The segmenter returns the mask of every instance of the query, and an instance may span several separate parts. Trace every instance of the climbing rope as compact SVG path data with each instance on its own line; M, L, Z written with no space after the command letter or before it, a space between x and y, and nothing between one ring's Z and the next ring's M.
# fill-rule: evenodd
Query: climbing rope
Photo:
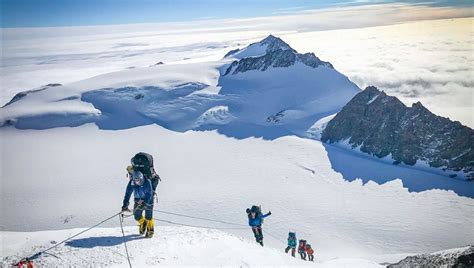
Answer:
M269 235L278 241L282 242L284 245L287 245L287 242L280 239L275 235L274 235L271 233L267 231L262 229L263 232Z
M217 227L217 228L206 226L201 226L185 224L174 222L169 221L161 219L157 219L155 218L156 221L160 221L176 225L201 228L216 229L247 229L248 227L247 225L229 222L224 221L220 220L216 220L207 218L199 217L183 214L176 213L162 210L154 209L155 213L156 212L172 215L189 218L202 220L204 221L215 222L232 225L247 227L245 228L234 228L220 227L222 228ZM281 239L277 236L266 230L261 229L263 230L262 231L285 245L288 243L286 242Z
M123 225L124 218L132 216L134 212L139 208L135 207L130 215L125 215L123 211L117 213L88 228L77 233L48 248L28 257L24 257L13 266L18 266L19 263L23 262L27 262L35 259L39 257L44 254L48 254L57 258L59 257L47 252L80 235L85 233L93 229L119 215L120 228L122 233L127 260L130 268L132 268L131 262L124 230ZM247 225L225 221L206 218L160 210L154 209L155 212L171 215L201 220L210 222L214 222L224 224L236 226L241 226L239 227L218 227L201 225L197 225L189 224L162 219L155 218L153 219L159 222L164 222L170 224L182 226L200 228L220 230L243 230L248 228ZM268 231L264 230L262 231L277 240L286 245L286 242L280 239L275 235ZM146 205L145 207L140 207L144 210L147 210Z
M191 218L196 219L213 222L216 222L231 225L239 226L243 226L247 227L247 225L235 223L223 221L221 220L217 220L206 218L193 216L182 214L166 211L155 209L153 210L156 212L172 215L183 217Z
M124 231L123 226L123 214L119 216L120 225L122 234L124 239L123 242L124 240L124 245L127 257L128 263L129 263L129 267L132 268L132 266L130 258L128 251L127 243L126 240Z
M238 227L217 227L198 225L194 225L182 223L172 221L161 219L154 218L155 221L163 222L175 225L179 225L182 226L199 228L212 229L220 230L223 229L232 229L237 230L242 229L246 229L248 228Z
M49 251L70 240L86 232L91 230L104 223L121 214L123 212L119 212L100 222L80 232L75 234L48 248L44 250L38 252L33 255L26 257L23 258L15 264L14 265L14 266L18 266L20 262L33 260L37 258L43 254L48 252Z

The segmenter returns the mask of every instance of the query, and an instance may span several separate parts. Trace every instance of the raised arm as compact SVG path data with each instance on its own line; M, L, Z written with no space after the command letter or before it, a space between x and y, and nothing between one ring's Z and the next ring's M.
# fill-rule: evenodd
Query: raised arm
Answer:
M264 218L271 215L271 211L270 210L267 214L263 215L262 214L262 218Z

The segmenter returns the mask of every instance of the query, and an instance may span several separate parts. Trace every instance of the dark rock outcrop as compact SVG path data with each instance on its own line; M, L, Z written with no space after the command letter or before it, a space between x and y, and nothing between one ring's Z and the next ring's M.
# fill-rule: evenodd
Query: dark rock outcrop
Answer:
M430 254L423 254L414 256L410 256L406 258L395 264L391 264L386 267L391 268L409 268L413 267L424 268L438 267L455 268L469 268L474 267L474 246L470 246L470 247L463 249L448 250L436 253Z
M264 55L247 57L234 61L225 71L224 75L242 73L247 71L256 70L264 71L271 67L277 68L282 67L288 67L293 65L298 62L300 62L310 67L315 68L321 66L325 66L329 68L334 68L329 62L322 61L312 53L300 54L279 38L278 38L271 35L261 41L250 45L245 49L249 49L256 46L264 46L266 47ZM226 58L240 52L244 50L233 50L226 54Z
M20 92L15 95L9 102L5 104L2 108L12 104L12 103L16 102L21 99L32 93L34 93L42 91L50 87L54 87L61 86L63 85L59 83L50 83L38 89L29 90Z
M454 171L464 171L469 179L474 179L474 130L456 121L454 122L446 118L435 115L418 102L408 107L395 97L390 96L374 87L369 87L355 96L327 125L322 134L321 141L331 143L348 140L353 148L360 146L361 151L381 158L390 155L395 160L394 164L404 163L408 165L413 165L419 160L426 161L431 167L442 168Z

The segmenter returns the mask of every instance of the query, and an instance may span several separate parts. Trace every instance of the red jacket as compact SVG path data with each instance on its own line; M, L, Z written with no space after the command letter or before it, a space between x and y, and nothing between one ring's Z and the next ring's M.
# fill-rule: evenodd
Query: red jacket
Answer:
M306 248L306 251L309 255L313 255L314 251L312 248Z

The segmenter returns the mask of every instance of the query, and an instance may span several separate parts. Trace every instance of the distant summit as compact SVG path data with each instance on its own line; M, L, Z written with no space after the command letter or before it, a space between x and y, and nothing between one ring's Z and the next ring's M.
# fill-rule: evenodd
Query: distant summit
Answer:
M281 39L270 34L269 36L258 42L251 44L245 48L240 50L239 49L231 51L225 55L226 58L233 58L237 59L225 71L224 75L235 74L252 70L257 70L264 71L271 67L278 68L291 66L300 63L313 68L317 68L319 66L324 66L329 68L333 68L331 63L322 61L313 53L300 54Z
M279 50L289 50L295 53L297 51L292 48L285 42L281 39L272 35L270 35L260 41L250 44L246 48L233 50L228 52L225 56L225 58L231 57L235 58L240 59L248 57L255 57L260 56Z
M355 96L327 125L322 134L321 140L330 143L346 141L354 148L358 148L363 152L382 158L389 156L394 160L394 164L404 163L408 165L414 165L419 161L426 162L429 166L455 172L450 174L453 178L457 173L464 175L469 179L474 179L474 130L459 123L433 114L419 102L415 103L410 107L405 106L401 101L394 96L390 96L374 87L370 86Z

